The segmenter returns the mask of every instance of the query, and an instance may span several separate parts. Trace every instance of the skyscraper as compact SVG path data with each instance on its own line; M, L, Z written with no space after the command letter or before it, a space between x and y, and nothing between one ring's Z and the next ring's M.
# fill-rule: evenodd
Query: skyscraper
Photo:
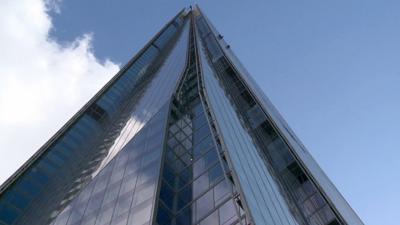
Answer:
M0 187L0 224L104 225L110 224L148 225L230 224L301 225L360 225L361 221L320 168L236 58L227 44L198 7L180 12L158 32L134 58L110 81L58 132Z

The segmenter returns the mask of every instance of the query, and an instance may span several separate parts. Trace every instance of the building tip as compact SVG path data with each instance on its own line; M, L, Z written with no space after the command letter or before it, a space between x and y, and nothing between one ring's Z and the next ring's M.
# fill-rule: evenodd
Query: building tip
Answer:
M199 5L196 3L192 4L190 4L189 7L189 11L196 10L200 9L199 8Z

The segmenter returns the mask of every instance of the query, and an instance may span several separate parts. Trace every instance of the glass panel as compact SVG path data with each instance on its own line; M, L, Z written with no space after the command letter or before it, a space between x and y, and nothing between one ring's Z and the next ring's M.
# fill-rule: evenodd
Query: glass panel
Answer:
M213 193L212 191L208 191L208 192L199 198L196 203L196 216L197 220L199 220L205 217L209 211L210 212L213 208Z

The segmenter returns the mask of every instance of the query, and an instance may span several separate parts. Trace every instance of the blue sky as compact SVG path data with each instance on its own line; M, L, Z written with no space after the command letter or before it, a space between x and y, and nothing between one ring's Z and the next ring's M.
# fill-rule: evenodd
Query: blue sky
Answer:
M204 1L197 2L224 37L255 79L337 187L367 225L397 225L400 220L398 203L400 199L400 133L398 129L400 125L400 25L400 1L347 0L325 1L310 0L300 1ZM63 107L58 105L52 112L64 115L63 119L53 119L60 122L49 125L38 124L30 126L30 131L47 130L40 140L41 145L70 116L116 71L115 64L123 65L173 16L184 7L190 5L193 1L143 1L121 0L116 1L96 0L57 0L59 10L43 11L52 24L43 35L60 51L83 48L83 53L91 66L87 71L98 71L102 75L85 78L89 82L101 82L89 92L78 96L81 100L67 113ZM27 126L22 122L0 126L0 133L10 128L22 128ZM2 148L18 144L10 138L3 141ZM31 154L21 152L21 161ZM70 95L58 96L59 100L69 99ZM18 0L8 4L22 4L24 0ZM0 59L4 59L10 55L0 54ZM48 106L59 104L49 100ZM31 149L36 149L40 144L34 143ZM2 94L8 98L14 98L11 94ZM37 26L35 19L30 26Z

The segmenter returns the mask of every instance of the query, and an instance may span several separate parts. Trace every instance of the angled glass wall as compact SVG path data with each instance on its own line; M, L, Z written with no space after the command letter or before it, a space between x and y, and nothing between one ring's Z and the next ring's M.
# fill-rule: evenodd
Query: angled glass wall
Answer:
M132 101L132 106L129 111L128 120L125 124L110 150L106 160L103 161L103 165L117 153L147 122L160 108L163 105L170 100L186 67L188 50L189 30L189 23L186 21L183 25L181 33L173 49L164 56L166 59L162 63L158 71L156 71L151 81L147 84L145 89L140 93L140 97L136 101Z
M223 38L209 23L199 10L198 12L197 25L205 52L204 61L209 64L208 73L204 74L206 88L209 92L210 102L215 99L214 107L216 119L220 124L221 130L231 137L233 142L238 142L248 140L247 144L242 142L241 147L236 147L239 151L234 151L235 147L227 147L233 158L243 150L243 146L250 146L250 150L245 151L244 157L253 151L254 158L248 158L251 174L255 174L251 167L251 163L263 162L264 166L259 163L258 170L270 177L270 184L259 185L272 188L270 192L277 196L279 200L273 208L283 208L286 214L290 213L297 223L319 225L330 224L362 224L361 220L356 215L337 191L332 195L328 194L335 189L326 177L316 180L314 176L320 177L321 171L304 148L300 149L303 156L307 155L306 160L298 155L296 149L299 145L292 146L291 142L286 139L287 132L291 138L299 143L285 123L283 123L277 112L269 101L264 104L259 104L260 99L252 93L259 91L248 77L242 78L247 72L233 55L229 45L223 44ZM245 160L240 156L238 161L232 160L236 167L242 167ZM274 221L269 221L268 224L290 224L282 220L275 219ZM286 125L283 133L275 123ZM253 189L257 189L256 182L249 182ZM273 112L276 116L271 118L266 112ZM232 128L235 120L238 121L236 128ZM229 113L232 117L223 123ZM321 182L325 184L326 189L320 187ZM237 137L241 132L242 138ZM275 201L267 200L270 204ZM229 144L229 137L225 142ZM264 198L268 195L262 194ZM238 171L239 175L243 172Z
M289 210L289 209L283 198L277 189L277 186L273 180L261 158L257 156L257 150L250 136L242 125L228 99L216 80L214 73L209 65L205 54L201 46L199 52L204 82L204 88L209 101L210 106L215 117L216 123L220 129L221 136L224 141L224 147L226 148L232 162L232 166L239 179L239 182L250 210L253 219L256 224L297 224Z
M166 104L125 146L112 160L108 162L105 166L58 216L51 225L76 225L80 224L91 225L97 224L101 225L106 224L126 224L137 225L150 224L152 212L155 201L156 188L158 180L161 163L161 158L168 114L169 104Z
M0 224L46 224L54 218L94 176L100 168L104 166L112 157L110 151L116 153L123 145L118 148L112 147L123 140L119 137L126 133L124 127L129 126L131 116L137 108L138 102L143 102L142 98L147 96L147 102L157 106L152 108L146 105L139 107L146 107L149 111L143 119L139 117L134 121L141 120L141 126L135 130L135 133L156 113L164 102L157 98L148 97L155 85L164 90L163 96L172 95L172 89L180 74L184 71L186 57L188 33L185 27L184 12L182 11L175 17L94 97L50 140L22 167L0 187ZM161 79L171 81L165 84Z

